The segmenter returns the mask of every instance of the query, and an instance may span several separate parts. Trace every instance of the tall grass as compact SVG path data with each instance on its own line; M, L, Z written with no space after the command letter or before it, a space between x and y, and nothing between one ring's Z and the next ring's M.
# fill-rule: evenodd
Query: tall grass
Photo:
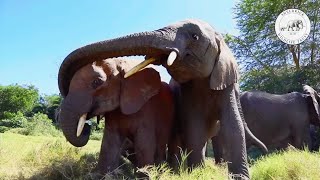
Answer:
M251 167L251 171L252 179L263 180L275 179L280 180L295 179L318 180L320 179L320 152L312 153L306 150L297 150L291 147L289 150L271 154L267 156L263 157L256 161L254 165Z
M98 179L102 178L94 171L97 165L98 153L100 149L100 141L90 141L84 148L76 148L69 144L64 138L56 137L34 136L27 136L10 133L0 133L0 179ZM271 154L260 158L252 163L250 170L251 179L275 179L279 180L294 179L320 179L320 152L313 153L291 149L290 150ZM162 179L160 180L181 179L191 180L196 179L228 179L226 164L218 166L214 164L212 158L207 158L203 167L194 168L192 171L185 166L185 158L187 154L184 152L180 167L176 173L165 164L157 166L147 166L138 170L139 172L147 175L151 180ZM127 163L116 171L118 176L108 174L103 177L106 179L134 179L133 172L136 170L129 167ZM124 169L128 167L132 169Z
M90 141L86 147L82 148L76 148L71 145L62 138L39 136L26 136L10 133L0 134L0 179L23 179L27 178L34 179L75 179L89 176L97 161L97 154L100 147L100 142L94 141Z

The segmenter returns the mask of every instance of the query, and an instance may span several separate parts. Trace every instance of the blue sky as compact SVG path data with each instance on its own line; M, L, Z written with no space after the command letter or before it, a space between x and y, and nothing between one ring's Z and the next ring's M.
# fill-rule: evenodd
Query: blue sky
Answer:
M111 1L103 0L99 1L79 0L56 0L50 1L30 0L26 1L16 0L0 0L0 85L19 84L31 84L36 86L39 90L41 94L50 94L59 93L57 81L57 76L60 64L67 55L73 50L86 44L106 39L109 39L137 32L153 30L160 28L174 22L190 18L197 18L208 22L220 32L224 33L237 34L237 32L232 9L235 4L235 0L224 1L214 0L156 0L158 1L144 0ZM168 80L169 78L164 69L160 69L163 80Z

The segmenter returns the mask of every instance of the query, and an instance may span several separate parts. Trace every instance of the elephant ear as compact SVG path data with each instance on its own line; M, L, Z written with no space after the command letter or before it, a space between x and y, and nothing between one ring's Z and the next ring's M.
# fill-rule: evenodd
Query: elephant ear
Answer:
M320 120L320 106L318 102L320 102L320 98L316 91L311 87L307 85L304 85L303 87L303 91L311 97L314 108L318 117L319 122Z
M159 93L160 88L161 84L161 81L159 73L155 70L151 68L146 68L142 70L131 76L127 78L122 80L121 86L120 101L120 106L122 113L126 114L126 115L135 113L139 111L142 107L150 98Z
M234 57L232 53L229 48L224 41L222 36L217 34L216 38L216 42L218 46L218 54L216 57L214 66L210 76L210 88L214 90L222 90L228 86L238 82L239 75L238 72L238 66Z

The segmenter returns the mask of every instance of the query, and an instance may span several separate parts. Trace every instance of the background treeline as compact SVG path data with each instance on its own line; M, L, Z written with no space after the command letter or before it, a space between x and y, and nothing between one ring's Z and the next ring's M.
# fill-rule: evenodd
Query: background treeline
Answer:
M227 34L225 36L228 43L240 64L242 74L242 78L240 83L242 91L251 90L260 90L272 93L285 93L295 91L302 91L302 84L307 84L318 90L320 89L320 0L283 0L279 1L269 0L242 0L236 4L233 10L239 32L239 36L234 36ZM311 30L307 39L302 43L298 45L289 45L282 42L277 36L275 30L275 22L278 15L283 11L292 8L299 9L306 13L310 20L311 26Z
M58 136L62 136L62 133L59 129L57 118L57 115L62 98L61 96L56 94L50 95L40 95L36 87L30 85L28 86L15 84L15 85L4 86L0 86L0 132L10 131L16 133L27 135L41 135ZM94 123L93 134L92 139L99 139L102 137L100 128Z
M59 106L62 99L59 95L49 95L41 96L38 90L33 86L26 86L15 84L17 85L0 86L0 132L4 132L13 128L18 128L13 131L18 131L23 134L27 135L46 134L54 136L58 136L59 134L55 127L57 123L56 122L55 117L57 109Z

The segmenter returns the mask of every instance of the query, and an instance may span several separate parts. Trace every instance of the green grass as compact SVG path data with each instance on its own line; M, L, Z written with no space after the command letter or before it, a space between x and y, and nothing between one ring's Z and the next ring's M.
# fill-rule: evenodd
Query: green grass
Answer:
M80 176L79 172L71 172L78 168L78 171L90 166L96 163L96 157L100 147L100 141L90 141L84 148L76 148L71 145L63 138L40 136L27 136L10 133L0 133L0 179L13 179L17 178L21 179L30 178L36 179L39 177L52 177L66 176L66 178ZM90 169L89 169L83 173L87 173ZM84 162L89 160L89 163ZM82 164L86 163L86 165Z
M255 164L251 168L251 173L252 179L262 180L273 179L282 180L293 179L320 180L320 152L311 153L306 150L301 151L292 149L286 151L275 153L269 155L261 158L255 162Z
M8 132L4 133L0 133L0 179L94 179L98 176L92 171L96 167L98 154L100 148L100 141L90 140L86 146L81 148L76 148L71 145L63 138L57 137L35 136L26 136ZM320 179L320 153L311 153L307 151L300 151L293 149L287 151L275 153L260 158L254 161L250 168L251 179L303 179ZM177 173L173 173L171 169L165 164L158 166L148 166L138 170L147 175L152 179L170 180L171 179L183 179L187 180L200 179L227 179L227 169L225 164L218 166L214 165L212 158L207 158L205 162L205 166L201 168L196 168L190 171L190 169L180 168ZM119 176L121 179L132 178L132 169L126 169L129 171L122 170L123 175ZM108 174L107 179L112 178Z

